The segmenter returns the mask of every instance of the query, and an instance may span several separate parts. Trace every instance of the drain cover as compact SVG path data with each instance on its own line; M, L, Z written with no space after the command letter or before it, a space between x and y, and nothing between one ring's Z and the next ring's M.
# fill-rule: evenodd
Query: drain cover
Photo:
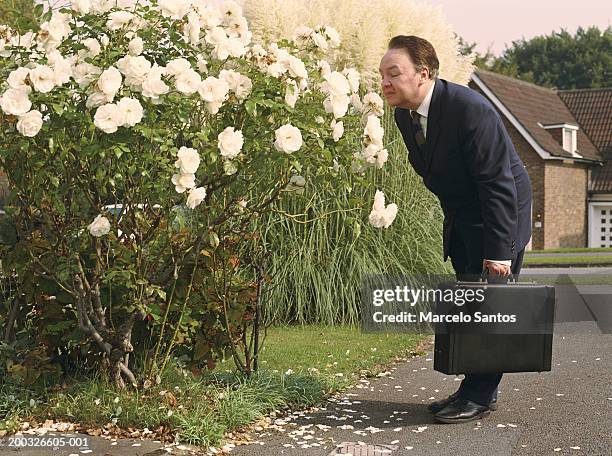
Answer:
M359 444L355 442L343 442L336 447L328 456L344 455L361 456L380 456L389 455L398 448L396 445L378 444Z

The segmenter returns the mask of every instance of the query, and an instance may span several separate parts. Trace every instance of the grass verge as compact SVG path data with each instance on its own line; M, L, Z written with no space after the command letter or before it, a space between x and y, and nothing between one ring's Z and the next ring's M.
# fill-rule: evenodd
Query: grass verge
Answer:
M526 252L526 256L532 253L573 253L606 252L612 252L612 248L559 248L555 249L533 250Z
M582 255L537 257L532 257L526 256L524 259L524 264L528 265L543 264L550 264L561 265L565 264L572 265L587 265L608 264L612 264L612 254L610 255Z
M262 367L258 373L248 378L233 373L230 368L231 362L220 363L217 371L198 377L175 365L166 372L160 384L143 391L117 391L102 379L74 379L62 388L31 389L0 383L0 434L14 432L23 421L40 422L49 419L69 421L91 429L101 428L110 424L118 429L148 429L157 435L178 436L182 442L205 446L218 444L225 433L254 422L263 415L276 410L304 408L320 403L325 397L354 383L360 375L375 375L397 357L401 357L412 354L424 336L405 334L362 334L359 329L348 327L305 326L301 327L278 327L268 330L266 346L261 358Z

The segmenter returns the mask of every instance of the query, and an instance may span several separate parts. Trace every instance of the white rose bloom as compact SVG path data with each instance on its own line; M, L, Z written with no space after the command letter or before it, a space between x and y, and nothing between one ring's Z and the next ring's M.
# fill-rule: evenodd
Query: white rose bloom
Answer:
M335 142L338 142L339 140L342 136L344 132L344 126L342 121L338 122L334 119L331 123L332 132L332 136Z
M95 237L100 237L106 235L110 232L111 225L108 219L100 214L94 220L88 227L90 234Z
M302 146L303 142L300 130L297 128L289 124L285 124L277 129L275 132L275 137L276 139L274 145L277 150L287 153L292 153L298 151Z
M370 92L365 95L363 99L364 109L368 109L372 111L376 115L381 117L384 113L384 106L382 98L378 94L374 92Z
M109 67L109 68L103 71L98 80L97 85L100 91L101 91L107 95L115 95L119 90L121 86L122 80L121 74L117 68L113 67Z
M221 14L225 21L229 21L242 16L243 12L241 6L232 0L227 0L223 2L219 9Z
M49 63L52 67L54 72L55 78L55 84L58 86L68 83L73 75L71 62L68 58L64 58L58 51L53 51L47 54L47 59Z
M251 79L233 70L227 70L223 69L219 74L219 78L225 80L228 85L230 90L235 93L237 98L242 100L247 97L250 93L252 89L252 83Z
M382 149L378 151L376 158L376 166L379 168L383 168L384 165L388 159L388 153L387 149Z
M297 101L299 97L299 90L295 81L289 80L286 86L285 95L284 99L286 104L293 108L294 108Z
M94 38L87 38L81 42L87 49L82 49L77 52L78 60L84 61L83 60L88 57L95 57L100 54L101 50L101 46L98 40Z
M283 65L279 62L275 62L267 66L266 71L267 74L273 77L278 78L284 74L287 70L284 65Z
M330 65L327 61L323 60L317 62L317 67L322 77L326 78L325 77L331 74L331 67Z
M175 189L177 193L183 193L187 190L191 188L195 187L195 174L174 174L172 177L171 182L175 185Z
M163 16L168 17L172 19L180 19L185 16L188 12L191 6L192 0L159 0L158 6Z
M166 74L170 76L177 76L183 72L191 69L191 65L189 61L183 58L178 58L170 61L166 66Z
M348 68L343 70L342 74L344 74L348 80L351 92L356 93L359 91L360 73L356 69L352 68Z
M71 16L68 14L56 12L53 12L50 20L40 24L40 31L36 37L46 50L56 49L61 43L70 33L71 29L69 23Z
M343 117L347 112L350 101L350 97L347 95L330 95L324 102L325 111L333 113L334 117L337 118Z
M230 159L235 158L240 153L244 143L243 133L239 130L235 131L234 127L226 127L218 136L218 147L223 158Z
M330 26L326 26L325 29L325 33L326 35L329 40L329 44L334 48L339 47L341 43L341 39L339 34L337 30L334 28Z
M52 68L46 65L36 65L29 73L29 77L32 83L35 90L42 93L47 93L51 91L55 86L55 74Z
M117 0L92 0L91 13L102 14L107 12L111 9L116 6Z
M108 15L108 19L106 25L109 30L115 31L127 26L129 23L135 19L134 15L128 11L122 10L124 11L113 11Z
M124 121L122 126L127 126L132 127L141 122L143 115L143 109L141 104L137 99L126 97L122 97L117 104L117 106L121 112Z
M320 48L321 50L326 51L328 48L328 44L324 36L317 32L316 32L311 35L311 37L316 46Z
M393 222L397 214L398 208L396 204L390 204L385 207L385 196L383 192L377 190L375 194L372 210L369 216L369 221L375 228L388 228Z
M315 118L315 122L319 124L323 124L325 123L325 119L321 116L316 116Z
M108 134L116 132L119 126L123 125L124 122L123 113L116 104L108 103L97 108L94 118L94 125L101 130Z
M329 74L323 77L327 83L322 85L326 93L334 95L344 95L349 94L351 90L349 82L345 76L339 72L334 71Z
M308 78L308 74L305 65L302 60L296 57L292 57L289 61L288 69L290 74L293 78L306 79Z
M43 124L42 118L42 114L37 110L31 110L25 114L20 116L16 126L18 131L23 135L27 137L33 137L37 135L41 128Z
M3 112L9 115L22 115L26 113L30 110L32 105L27 92L19 89L9 88L2 95L0 99L0 107L2 108Z
M71 6L74 11L82 15L89 14L91 10L91 1L89 0L72 0L71 2Z
M365 128L364 133L366 144L376 144L382 147L382 143L384 134L384 129L379 118L373 115L369 115L367 119L367 123Z
M213 115L218 113L223 104L223 102L219 101L215 102L206 102L206 107L209 113Z
M114 95L110 96L98 91L95 91L89 95L86 101L86 108L91 109L96 108L105 104L113 101Z
M196 58L197 61L196 64L197 69L202 73L207 73L208 71L207 64L208 62L200 55L199 54Z
M92 64L88 63L81 63L73 67L72 71L74 80L77 82L82 89L90 84L102 73L102 69Z
M190 95L198 91L198 89L201 83L201 77L195 70L189 69L184 71L177 76L174 81L175 86L178 91L186 95Z
M30 93L32 89L29 85L26 84L26 79L29 74L29 69L24 67L20 67L11 72L7 78L7 82L10 88L25 91L26 93Z
M220 25L222 21L221 13L217 7L209 2L209 0L193 0L193 6L194 10L199 14L201 22L203 27L208 29L216 27Z
M158 97L162 95L168 93L170 89L161 78L162 75L165 74L165 68L156 66L153 66L148 74L142 84L142 92L143 96L151 98L154 100L160 98Z
M181 174L195 174L199 166L200 162L200 157L198 153L195 149L182 146L179 150L177 154L177 159L175 162L175 167L179 169Z
M141 86L151 71L152 67L150 62L145 57L141 56L133 57L129 55L122 58L117 61L117 67L126 77L125 84L129 87L131 87L137 90L141 90Z
M197 45L200 39L201 23L199 15L196 12L192 11L188 15L188 21L184 28L184 32L189 42L193 45Z
M206 188L202 187L197 187L189 191L189 194L187 199L186 204L190 209L194 209L202 203L206 196Z
M202 99L205 101L213 103L218 103L223 102L226 98L228 94L229 90L229 86L225 80L221 79L212 76L207 78L202 82L198 88L198 91Z
M306 40L311 37L311 36L314 32L314 31L311 27L305 26L301 25L303 26L298 26L294 31L292 40L294 41L301 42Z
M350 98L350 102L358 112L361 112L363 108L363 105L358 93L353 93Z
M143 52L144 48L144 43L141 37L136 36L129 42L128 47L128 51L131 56L137 56L139 55Z
M239 39L233 38L228 38L227 40L216 47L215 51L219 60L225 60L229 56L238 58L242 56L246 53L246 49L243 43Z
M110 38L107 35L103 34L100 38L100 42L102 46L103 47L104 47L108 46L110 42Z

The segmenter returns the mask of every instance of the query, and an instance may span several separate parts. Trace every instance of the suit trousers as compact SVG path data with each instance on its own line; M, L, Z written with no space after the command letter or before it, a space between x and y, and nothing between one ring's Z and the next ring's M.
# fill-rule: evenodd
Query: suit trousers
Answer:
M482 246L483 232L482 225L463 227L459 228L455 224L451 234L449 255L458 281L476 281L480 278L483 268L483 255ZM461 384L459 390L459 397L470 400L482 405L488 406L497 395L497 388L502 378L503 373L494 373L490 374L467 374ZM522 249L512 261L511 269L513 276L517 281L523 262L524 249ZM477 238L481 242L474 242Z

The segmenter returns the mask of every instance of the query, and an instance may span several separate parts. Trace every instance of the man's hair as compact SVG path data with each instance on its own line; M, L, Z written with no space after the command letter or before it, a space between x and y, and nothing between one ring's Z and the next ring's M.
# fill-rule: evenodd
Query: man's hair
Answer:
M402 49L408 54L415 66L417 71L421 71L425 67L429 69L430 79L437 77L439 70L439 61L433 45L428 41L422 38L415 36L398 35L389 40L388 49Z

